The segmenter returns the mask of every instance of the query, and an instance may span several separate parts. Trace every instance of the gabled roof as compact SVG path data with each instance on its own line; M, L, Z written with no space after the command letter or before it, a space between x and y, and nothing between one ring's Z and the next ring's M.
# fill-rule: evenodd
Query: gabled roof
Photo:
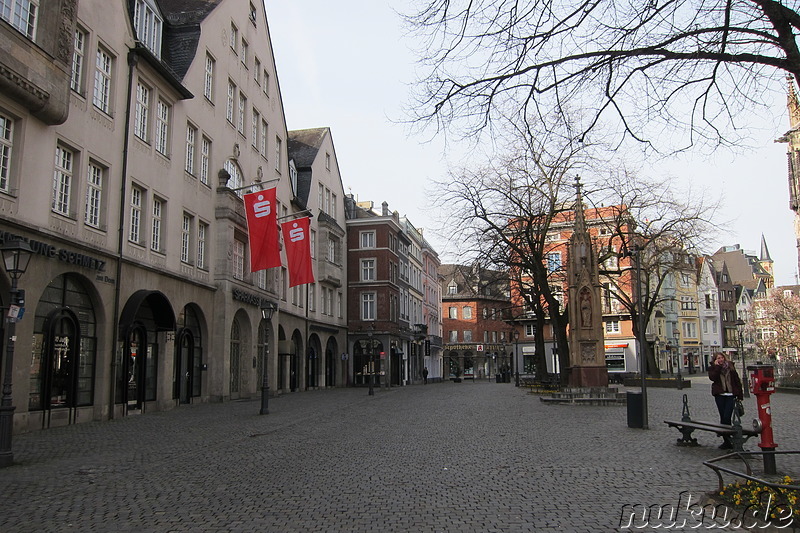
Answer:
M312 166L318 155L323 142L331 129L327 127L288 131L287 147L289 159L294 161L298 176L297 183L297 197L303 205L308 205L308 201L312 182Z
M166 22L163 35L162 56L178 77L182 80L195 56L201 32L200 25L208 15L222 0L157 0Z

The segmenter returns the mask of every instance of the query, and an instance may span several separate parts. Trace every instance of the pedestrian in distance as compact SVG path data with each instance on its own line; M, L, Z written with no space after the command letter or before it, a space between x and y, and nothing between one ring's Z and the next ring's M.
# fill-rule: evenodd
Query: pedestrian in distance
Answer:
M715 400L720 416L720 424L731 425L736 400L743 400L743 394L742 383L733 363L721 352L716 352L710 365L708 371L709 378L712 382L711 393ZM723 442L719 449L732 449L731 436L723 435Z
M427 367L424 367L422 372L423 380L423 384L427 385L428 371Z

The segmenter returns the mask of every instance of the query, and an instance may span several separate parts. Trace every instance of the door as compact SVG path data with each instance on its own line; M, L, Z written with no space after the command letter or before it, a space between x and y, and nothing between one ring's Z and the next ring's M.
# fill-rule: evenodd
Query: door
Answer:
M174 385L175 389L174 396L178 400L179 404L191 403L191 393L193 389L193 377L192 370L194 367L194 341L193 336L189 330L184 329L179 333L178 342L178 353L176 358L175 377Z
M127 346L125 362L127 379L126 400L128 410L141 410L144 400L145 388L146 384L145 379L147 366L148 350L146 331L141 325L132 328L129 334Z

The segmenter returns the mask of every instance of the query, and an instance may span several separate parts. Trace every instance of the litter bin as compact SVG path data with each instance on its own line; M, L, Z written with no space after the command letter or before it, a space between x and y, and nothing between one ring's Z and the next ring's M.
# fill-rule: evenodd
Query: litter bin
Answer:
M627 422L629 428L643 428L643 399L642 392L637 392L627 391L626 395L627 409Z

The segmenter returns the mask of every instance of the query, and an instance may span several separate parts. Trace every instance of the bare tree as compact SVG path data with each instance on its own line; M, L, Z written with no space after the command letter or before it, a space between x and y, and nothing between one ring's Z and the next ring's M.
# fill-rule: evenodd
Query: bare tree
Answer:
M719 202L707 200L704 194L697 192L677 194L668 182L643 179L628 171L611 172L594 192L587 192L586 197L601 203L608 202L613 204L603 210L608 237L601 242L598 253L601 270L601 282L610 290L606 297L618 302L631 317L635 336L641 339L657 309L676 296L664 290L666 281L685 272L696 278L695 251L714 230L713 221ZM646 342L639 344L647 362L647 374L656 376L661 374L651 345Z
M544 116L554 112L583 114L576 140L585 140L591 131L604 127L615 134L625 132L618 139L633 138L650 146L683 149L698 143L723 144L737 142L744 110L762 107L766 90L783 90L781 72L800 81L800 53L795 35L800 29L798 1L756 0L648 0L641 2L614 0L577 0L570 2L551 0L418 0L418 11L405 17L413 30L424 38L422 56L423 70L412 111L413 120L443 128L458 120L467 135L477 133L501 117L516 121Z
M460 256L466 261L479 263L484 268L509 272L512 289L513 315L520 315L523 309L533 310L538 321L536 336L537 354L544 354L543 326L545 319L549 319L557 344L559 361L562 368L569 368L569 351L567 335L567 316L560 292L563 276L561 269L548 269L545 255L547 250L546 236L553 220L572 208L571 198L574 194L571 179L585 164L582 147L568 142L552 142L552 138L534 138L521 135L516 144L508 149L509 156L493 159L488 165L478 168L467 167L452 171L448 178L435 184L436 207L448 216L441 226L450 231L451 240L461 244ZM539 372L546 372L544 359L540 357L537 362ZM548 151L548 146L562 146Z

